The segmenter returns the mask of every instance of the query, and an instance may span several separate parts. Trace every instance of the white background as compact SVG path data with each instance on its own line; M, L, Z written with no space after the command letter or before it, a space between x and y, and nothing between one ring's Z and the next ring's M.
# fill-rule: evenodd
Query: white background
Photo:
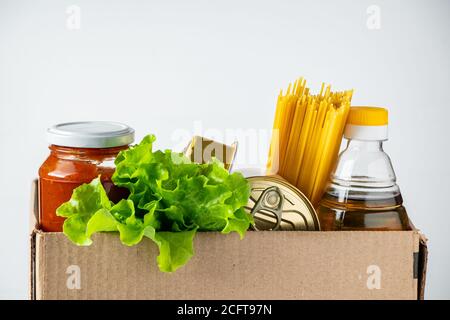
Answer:
M430 256L426 296L430 298L450 298L449 213L447 203L449 195L449 153L448 130L450 111L449 47L450 1L349 1L171 1L35 1L0 1L0 298L26 298L28 278L28 216L30 184L48 153L44 129L55 123L80 120L114 120L124 122L135 128L140 139L145 133L156 133L160 148L178 147L182 141L176 134L181 129L190 134L199 120L203 129L214 128L221 134L227 129L252 129L267 132L272 126L275 101L279 90L303 74L314 89L323 81L331 83L336 90L355 88L353 105L383 105L390 109L390 139L385 146L392 159L410 217L429 238ZM81 10L81 29L68 29L66 8L76 4ZM367 27L367 7L377 5L381 11L381 29L372 30ZM241 152L238 165L247 166ZM253 150L247 145L241 143L241 150ZM266 149L257 151L265 156Z

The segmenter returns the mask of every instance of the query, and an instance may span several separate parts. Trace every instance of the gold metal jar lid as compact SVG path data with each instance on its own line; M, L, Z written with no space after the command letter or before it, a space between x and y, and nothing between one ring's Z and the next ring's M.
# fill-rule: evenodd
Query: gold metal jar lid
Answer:
M253 215L255 222L254 230L289 230L294 231L298 230L309 231L316 231L320 230L320 224L316 213L311 203L301 191L280 177L276 176L257 176L247 178L251 186L251 195L246 210Z

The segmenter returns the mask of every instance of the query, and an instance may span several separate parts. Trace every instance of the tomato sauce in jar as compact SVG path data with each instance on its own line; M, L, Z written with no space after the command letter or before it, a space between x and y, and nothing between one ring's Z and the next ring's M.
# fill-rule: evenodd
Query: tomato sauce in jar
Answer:
M134 130L123 124L111 122L78 122L58 125L48 129L48 140L50 144L50 154L39 170L39 198L40 226L43 231L50 232L61 232L65 218L56 216L56 209L63 203L70 200L73 190L84 183L88 183L99 176L111 201L116 202L127 197L128 193L127 189L117 187L112 183L111 179L115 169L114 161L119 152L128 148L134 139Z

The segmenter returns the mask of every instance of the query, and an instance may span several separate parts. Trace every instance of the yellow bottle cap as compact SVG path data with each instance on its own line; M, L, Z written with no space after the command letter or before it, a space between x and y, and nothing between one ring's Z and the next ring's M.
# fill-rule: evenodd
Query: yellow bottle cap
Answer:
M356 107L351 107L347 120L347 125L368 126L384 126L388 124L388 110L384 108L378 107L371 107L363 106L365 107L360 106Z

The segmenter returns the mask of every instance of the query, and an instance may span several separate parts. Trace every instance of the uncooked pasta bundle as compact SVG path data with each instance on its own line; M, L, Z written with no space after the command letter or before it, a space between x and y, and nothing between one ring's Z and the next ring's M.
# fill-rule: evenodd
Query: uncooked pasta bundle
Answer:
M286 93L280 92L277 103L267 169L267 174L278 174L297 187L309 198L313 205L317 204L321 197L333 165L337 158L345 124L350 107L352 90L340 92L331 92L331 86L323 84L320 93L312 96L304 78L299 78L293 85L289 84Z

